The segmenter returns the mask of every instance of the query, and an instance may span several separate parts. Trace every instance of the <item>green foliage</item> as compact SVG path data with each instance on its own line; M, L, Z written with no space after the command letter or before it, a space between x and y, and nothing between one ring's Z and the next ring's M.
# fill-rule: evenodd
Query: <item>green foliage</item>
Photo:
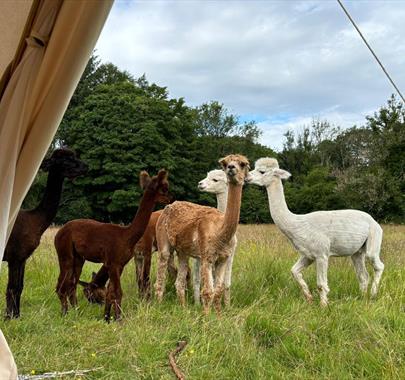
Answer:
M405 106L393 97L372 116L367 117L365 126L342 130L325 120L314 119L310 126L304 126L300 133L286 132L283 150L278 154L257 142L262 132L254 121L242 122L220 102L212 101L195 108L186 105L183 98L170 99L167 88L148 82L144 75L136 79L110 63L102 64L96 56L92 56L85 70L61 124L51 149L65 144L74 149L90 167L87 175L66 186L56 222L63 223L73 218L90 217L98 220L128 223L133 217L141 195L138 180L140 169L154 174L161 168L168 169L171 191L177 200L184 200L212 206L216 205L215 196L197 191L197 183L212 169L219 168L218 160L227 154L238 153L246 155L252 164L260 157L277 157L281 167L293 173L291 179L285 182L286 199L291 210L298 213L341 208L356 208L370 213L379 220L405 222ZM240 223L266 223L271 221L265 190L252 186L246 186L243 194ZM36 206L43 193L46 175L40 172L23 206L29 208Z
M366 127L354 127L343 131L327 123L314 120L311 126L307 126L296 137L291 131L287 132L283 151L279 154L280 166L290 171L293 175L290 182L286 184L286 198L292 210L301 213L319 210L346 208L353 208L366 211L381 221L392 221L404 223L405 219L405 110L404 105L393 97L372 116L367 117Z
M88 174L80 180L78 187L91 204L93 217L100 220L130 221L133 215L142 192L138 185L138 175L141 170L146 170L155 175L161 167L168 169L172 177L179 178L170 189L174 194L190 191L192 170L181 173L184 168L192 168L193 164L189 157L193 149L192 128L190 121L190 111L184 104L183 100L167 99L160 94L157 98L130 82L122 82L114 84L98 86L84 101L77 111L80 117L73 121L68 133L64 139L68 145L74 149L89 166Z
M308 174L302 177L303 185L298 185L294 183L290 184L286 184L286 198L290 208L293 212L300 213L307 213L316 210L330 210L342 208L344 204L336 190L336 179L331 176L329 167L322 167L318 166L313 168Z
M133 216L142 194L137 182L140 169L154 174L161 168L169 169L170 189L176 200L186 200L214 206L216 202L214 196L198 192L197 184L209 170L219 167L218 158L231 153L243 153L253 160L263 156L276 156L272 150L257 143L260 131L254 122L239 123L239 119L218 102L212 102L193 109L187 106L182 98L176 99L169 98L167 89L148 82L145 75L135 80L127 72L122 72L112 64L101 64L94 55L90 60L58 131L54 146L67 145L76 151L90 167L86 176L75 180L74 186L68 185L65 189L61 206L56 219L56 223L63 223L73 218L90 217L98 220L129 223ZM265 197L261 206L254 203L254 196L259 190L249 188L242 207L241 222L252 221L259 222L270 220ZM39 194L38 190L30 196L32 200ZM70 204L70 208L65 207L66 202Z

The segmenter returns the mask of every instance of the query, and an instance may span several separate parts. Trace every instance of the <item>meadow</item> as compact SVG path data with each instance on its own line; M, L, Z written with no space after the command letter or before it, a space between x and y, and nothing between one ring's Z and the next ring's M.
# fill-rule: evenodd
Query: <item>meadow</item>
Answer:
M239 245L234 264L231 307L224 310L220 319L214 313L204 316L200 307L193 305L190 290L187 308L181 308L177 303L173 284L169 283L164 303L140 301L137 293L133 262L128 264L123 274L123 322L106 324L103 320L103 308L97 305L87 304L82 291L78 289L79 306L62 319L55 287L59 270L53 243L54 228L44 234L41 244L27 264L20 320L1 322L1 327L13 351L20 373L26 374L77 369L100 368L84 377L88 379L175 379L168 363L168 355L180 340L186 340L188 344L178 357L178 365L189 379L405 379L405 226L384 226L384 237L381 256L385 267L378 299L372 300L361 297L351 259L332 258L329 269L330 307L323 309L319 308L314 265L303 273L315 296L314 304L307 304L289 273L298 256L290 244L274 225L241 225L238 231ZM0 309L5 310L6 264L2 264ZM98 265L86 263L81 278L87 281Z

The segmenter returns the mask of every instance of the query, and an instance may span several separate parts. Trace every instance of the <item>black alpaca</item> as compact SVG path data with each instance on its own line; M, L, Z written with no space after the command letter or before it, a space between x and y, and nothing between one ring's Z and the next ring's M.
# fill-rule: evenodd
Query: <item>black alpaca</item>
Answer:
M42 235L49 226L54 218L56 214L61 196L64 178L72 179L87 172L87 166L75 156L74 152L66 148L62 148L54 151L50 158L43 161L41 168L48 172L47 184L43 198L39 205L34 210L20 210L6 247L3 260L8 262L8 284L6 294L6 319L13 318L18 318L20 315L20 299L24 284L24 273L26 261L38 246Z

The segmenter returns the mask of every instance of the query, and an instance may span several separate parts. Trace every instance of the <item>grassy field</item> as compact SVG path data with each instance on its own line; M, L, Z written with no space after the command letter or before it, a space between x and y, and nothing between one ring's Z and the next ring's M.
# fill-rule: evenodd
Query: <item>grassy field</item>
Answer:
M214 313L204 318L200 308L193 305L189 296L189 306L183 310L176 301L173 285L169 285L167 295L163 304L140 302L135 285L133 262L126 267L123 276L123 300L124 322L107 324L102 319L103 310L100 306L88 304L79 289L79 307L63 319L60 315L60 303L54 291L59 268L53 245L53 230L47 232L40 247L28 262L22 304L22 315L19 321L1 322L1 327L11 346L21 373L36 373L102 367L97 371L87 375L85 379L174 379L168 364L168 353L175 348L177 341L186 338L188 345L178 358L179 365L189 379L405 379L405 226L385 226L382 256L385 267L378 300L361 299L355 274L350 259L332 259L329 272L330 307L324 310L319 307L318 300L312 305L306 304L290 274L290 268L298 257L291 246L274 226L241 226L239 230L239 245L233 271L232 306L218 319ZM311 288L316 290L314 266L303 273ZM82 279L89 279L96 265L85 264ZM0 286L3 295L6 287L6 264L3 264ZM1 296L0 309L4 309L4 296Z

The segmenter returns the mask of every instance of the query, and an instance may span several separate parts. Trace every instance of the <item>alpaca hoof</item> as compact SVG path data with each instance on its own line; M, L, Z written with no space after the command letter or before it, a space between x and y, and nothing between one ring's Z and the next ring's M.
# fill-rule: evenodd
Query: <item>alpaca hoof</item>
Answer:
M5 317L4 315L4 320L7 321L11 320L12 319L18 319L20 316L19 312L15 312L11 311L12 312L6 312Z
M323 309L324 308L328 307L328 301L322 300L320 301L320 305Z
M373 287L372 286L370 293L370 297L371 299L375 299L377 296L377 290L378 292L377 288Z
M313 296L310 294L306 294L304 295L306 300L309 304L311 304L313 303Z

